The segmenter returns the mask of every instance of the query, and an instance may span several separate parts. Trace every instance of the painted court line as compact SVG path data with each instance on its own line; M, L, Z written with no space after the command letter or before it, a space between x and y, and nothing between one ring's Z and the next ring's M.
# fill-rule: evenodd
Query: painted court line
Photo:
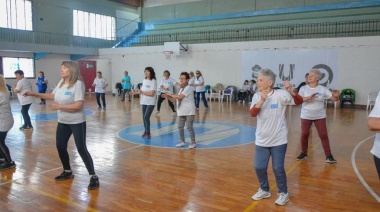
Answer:
M355 159L356 153L359 147L365 142L369 141L370 139L375 137L374 135L363 140L356 145L352 153L351 158L351 162L354 170L359 179L363 185L374 198L379 202L380 202L380 198L370 187L366 182L360 173L357 167Z
M81 208L87 211L97 212L98 210L95 209L87 206L82 205L76 202L63 198L60 197L47 192L42 191L38 189L36 189L31 186L24 185L16 182L17 181L23 179L30 178L30 176L28 177L24 177L11 180L5 178L2 175L1 180L4 180L5 182L0 184L0 188L3 185L7 184L12 183L12 186L18 185L29 191L43 195L67 204ZM56 168L45 171L38 174L39 175L60 169L62 169L62 167L58 167L60 168Z
M244 211L244 212L248 212L250 211L258 205L261 201L262 200L253 200L252 204L247 207ZM298 161L294 163L292 167L287 170L286 174L287 176L292 172L293 172L295 168L299 166L302 162L302 160L300 161ZM317 142L319 143L313 147L308 153L308 155L312 154L315 150L315 149L321 145L321 142ZM275 184L275 182L270 182L270 184ZM272 190L275 188L273 186L272 189L269 190Z

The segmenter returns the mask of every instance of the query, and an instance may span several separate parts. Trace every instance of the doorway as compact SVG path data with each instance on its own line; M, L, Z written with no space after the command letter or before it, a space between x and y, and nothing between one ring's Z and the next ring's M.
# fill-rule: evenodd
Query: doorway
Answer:
M92 85L96 76L96 61L94 61L80 60L79 63L80 72L82 76L84 84L85 84L85 90L86 92L90 91L91 88L91 92L94 92L93 86Z

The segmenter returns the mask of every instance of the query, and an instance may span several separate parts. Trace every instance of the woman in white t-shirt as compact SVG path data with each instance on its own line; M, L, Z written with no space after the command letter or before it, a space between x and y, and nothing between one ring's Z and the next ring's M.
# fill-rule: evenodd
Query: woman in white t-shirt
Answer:
M102 107L101 108L100 97L102 100L103 106L103 110L106 110L105 94L105 90L108 85L107 81L102 77L102 72L98 71L97 73L97 77L94 79L93 86L95 86L96 99L97 101L99 111Z
M0 167L0 171L3 170L14 168L16 165L14 161L13 162L10 154L9 149L6 144L5 141L8 131L13 127L14 121L11 109L10 104L9 96L10 94L6 86L5 80L3 76L3 75L0 74L0 127L0 160L1 164Z
M146 67L144 72L145 76L142 86L139 90L134 92L130 92L131 95L138 94L140 94L140 103L142 106L142 114L143 118L144 126L145 129L143 135L142 133L142 137L149 139L151 138L150 127L150 117L152 113L156 103L156 99L157 85L155 73L153 68L151 67Z
M372 155L373 153L374 159L374 160L378 175L378 176L380 180L380 91L376 99L374 107L369 116L368 121L368 129L376 132L376 136L374 142L373 147L371 150Z
M170 76L170 72L167 70L165 70L163 74L164 78L161 80L159 88L160 88L162 94L167 93L172 94L174 93L174 87L177 82L172 78ZM158 96L157 107L157 112L155 113L156 115L160 113L161 103L166 99L162 96L164 95L160 95ZM173 102L169 101L168 102L168 103L171 109L172 109L173 115L176 115L176 110L175 110Z
M267 171L270 157L272 158L272 165L278 189L278 197L274 204L280 205L284 205L289 201L289 197L287 187L287 182L286 173L284 168L285 152L286 154L288 139L287 141L288 130L285 115L287 105L302 103L302 97L292 91L292 87L290 83L286 81L284 84L285 90L274 90L273 86L275 82L276 75L269 69L263 69L259 71L257 82L257 87L259 91L253 97L250 109L250 115L257 118L256 141L254 164L255 169L260 185L258 192L252 196L253 201L271 197Z
M326 112L324 104L325 99L330 99L334 101L339 100L339 91L335 90L331 91L325 87L318 84L319 80L321 77L321 72L317 69L312 69L309 73L307 80L308 84L301 87L299 91L299 95L303 97L303 102L301 110L301 152L297 159L298 160L303 160L308 157L307 153L308 149L308 137L309 139L311 125L314 124L320 137L326 158L325 163L336 163L336 161L331 153L330 144L327 132L326 119Z
M56 134L56 145L64 171L58 176L54 178L57 182L75 177L71 169L69 155L67 149L69 139L73 134L77 149L84 163L91 178L88 187L89 190L95 189L99 187L99 181L98 177L95 173L93 161L91 156L87 149L86 142L86 121L83 107L84 103L85 86L81 77L79 67L77 63L73 61L64 61L61 65L60 75L62 79L52 93L40 93L26 92L24 96L33 96L55 101L50 104L50 108L58 111L58 124Z
M199 109L199 107L200 95L201 95L203 103L207 111L208 107L207 100L206 101L205 94L205 90L204 79L201 72L198 69L196 72L196 77L194 82L194 86L196 86L196 102L195 104L197 109Z
M192 86L193 89L194 103L196 102L196 88L194 84L195 80L195 75L193 71L190 71L189 74L190 78L188 83L191 87Z
M185 145L184 128L185 122L190 135L191 143L188 148L191 149L196 148L195 135L193 128L193 124L195 115L195 107L193 93L193 87L188 84L190 77L187 72L182 72L180 76L180 82L181 86L179 90L177 95L168 93L164 94L169 97L169 101L173 99L177 101L177 112L179 119L178 126L180 137L180 142L175 147L181 147Z

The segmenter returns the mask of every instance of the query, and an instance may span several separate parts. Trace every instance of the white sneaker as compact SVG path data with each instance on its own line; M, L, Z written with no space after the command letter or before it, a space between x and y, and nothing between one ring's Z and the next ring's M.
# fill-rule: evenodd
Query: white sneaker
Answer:
M181 147L186 145L186 143L181 141L177 144L176 143L176 147Z
M191 143L193 144L190 144L188 148L191 149L197 148L196 147L196 143Z
M260 187L258 191L258 192L252 196L252 199L255 200L260 200L262 199L271 197L271 193L269 192L267 192L263 190Z
M245 104L245 100L243 100L243 104Z
M283 206L284 205L289 201L289 197L288 193L279 193L278 196L277 201L276 199L275 204Z
M155 115L159 114L160 112L161 111L157 111L156 113L155 111Z
M175 116L178 114L175 112L173 112L172 115Z

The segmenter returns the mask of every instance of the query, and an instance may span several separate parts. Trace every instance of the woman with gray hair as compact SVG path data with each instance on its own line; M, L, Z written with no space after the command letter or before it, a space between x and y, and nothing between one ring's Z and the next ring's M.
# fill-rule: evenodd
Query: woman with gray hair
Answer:
M303 102L301 110L301 152L297 159L298 160L305 160L308 156L308 138L310 134L310 129L312 124L314 123L322 143L322 144L326 158L325 163L335 163L337 162L334 158L331 152L329 139L328 137L326 123L326 111L324 105L324 101L326 98L335 101L339 101L339 91L337 90L330 91L330 90L323 86L318 84L321 77L321 72L317 69L311 69L307 78L308 84L302 87L299 91L299 95L303 97Z
M285 117L286 106L294 103L297 104L302 104L302 97L293 91L291 84L287 81L283 83L286 90L279 89L274 91L273 87L276 76L270 69L261 69L257 79L257 86L258 92L254 94L250 109L250 115L257 118L256 141L255 140L256 147L255 151L254 166L260 185L258 192L252 196L253 201L271 197L267 171L270 157L272 157L272 165L275 176L278 189L278 197L274 204L280 205L284 205L289 201L289 197L287 189L287 182L286 173L284 167L285 154L287 149L287 140L288 130Z

